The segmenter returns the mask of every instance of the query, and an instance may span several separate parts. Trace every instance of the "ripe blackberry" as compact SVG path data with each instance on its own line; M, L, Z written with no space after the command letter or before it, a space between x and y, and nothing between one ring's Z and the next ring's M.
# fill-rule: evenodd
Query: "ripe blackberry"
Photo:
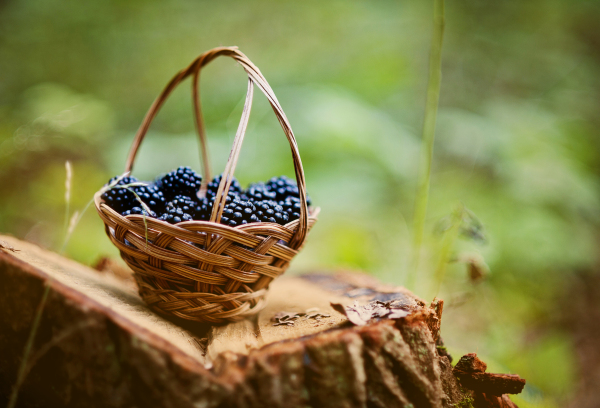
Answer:
M151 210L157 213L161 213L165 210L166 201L163 193L154 183L149 185L145 186L134 187L133 190L145 204L149 206ZM139 203L136 198L137 206Z
M182 195L177 195L165 205L165 209L163 214L158 219L172 223L176 223L184 221L190 221L196 218L195 217L196 209L199 203L198 200L195 200L188 196Z
M275 198L276 201L281 202L285 200L286 198L291 197L299 198L299 192L298 187L295 181L296 180L292 180L285 176L271 178L265 185L268 191L275 193L276 197ZM311 204L311 200L307 193L307 202L310 207Z
M214 198L218 192L218 188L222 178L222 175L217 175L207 186L207 193L206 195L209 200ZM233 177L229 190L229 194L239 195L242 191L241 187L239 183L235 177Z
M258 183L254 183L249 186L244 192L243 196L249 200L253 201L272 200L276 200L276 193L269 190L264 183L260 182Z
M206 215L206 220L209 220L213 209L216 196L214 194L210 199L206 198L206 204L207 202L205 217ZM239 202L241 199L240 195L236 192L232 192L230 191L227 195L225 203L225 207L226 209L229 204L230 206L233 201ZM204 208L203 206L203 210L204 212Z
M300 217L300 207L301 209L300 199L295 197L288 197L283 201L279 203L283 207L283 211L287 213L289 218L289 222L296 220Z
M197 199L194 199L188 196L182 195L176 195L173 200L169 201L166 205L167 209L172 207L173 208L182 208L183 212L191 214L195 212L196 207L199 203Z
M101 195L101 197L106 203L110 207L116 211L121 213L134 207L136 199L134 194L126 188L120 187L137 182L138 180L134 177L124 177L108 190ZM118 176L110 179L105 187L109 186L117 180Z
M154 211L150 211L150 213L149 213L144 209L141 207L137 206L130 209L132 210L127 210L122 213L124 216L137 214L142 215L148 216L156 218L156 214Z
M237 197L227 203L223 211L220 223L225 225L236 226L260 221L256 214L256 208L253 202L241 199Z
M173 224L185 221L189 221L193 220L192 215L185 213L183 213L181 209L170 208L158 218L159 220L166 221Z
M196 206L193 212L193 216L194 220L209 221L212 209L212 203L215 201L209 201L206 197L200 200L196 200Z
M177 169L168 173L157 180L156 184L160 187L166 199L170 200L171 199L178 195L184 195L190 197L195 196L201 185L202 177L195 172L189 167L184 167L182 166Z
M184 212L181 208L177 207L168 207L162 215L157 219L161 220L166 221L172 224L184 221L189 221L193 220L193 216L188 213Z
M265 222L270 222L277 223L281 225L286 225L289 221L289 216L288 212L284 211L284 207L275 201L271 200L263 200L254 203L256 210L255 214L260 221Z
M299 219L300 215L301 204L299 198L293 197L288 197L283 201L279 203L283 208L283 210L287 213L289 218L288 222L290 222Z

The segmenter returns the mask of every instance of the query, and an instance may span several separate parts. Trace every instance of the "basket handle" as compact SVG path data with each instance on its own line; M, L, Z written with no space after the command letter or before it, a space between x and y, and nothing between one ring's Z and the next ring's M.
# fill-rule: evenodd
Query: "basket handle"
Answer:
M200 194L204 193L208 179L208 157L198 87L200 69L219 56L229 56L241 64L248 76L248 89L242 115L222 179L218 189L210 220L216 223L220 220L231 183L248 123L252 103L254 84L258 87L266 96L290 144L301 205L298 229L288 244L293 249L299 248L305 240L308 229L308 210L306 196L305 178L297 143L290 124L273 91L259 69L236 47L219 47L208 51L198 57L186 68L178 72L171 80L152 104L137 132L129 152L126 164L125 171L131 171L139 148L151 124L164 102L179 83L189 76L193 75L193 88L194 110L197 130L199 134L202 149L205 178L200 189Z

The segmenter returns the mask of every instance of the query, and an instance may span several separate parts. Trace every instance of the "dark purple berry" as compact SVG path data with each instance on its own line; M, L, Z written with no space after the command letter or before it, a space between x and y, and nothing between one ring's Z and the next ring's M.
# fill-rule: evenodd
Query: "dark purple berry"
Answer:
M111 208L120 213L123 213L124 211L129 210L135 205L135 196L129 189L133 189L133 187L123 187L138 181L135 177L124 177L117 182L118 177L112 177L104 187L111 187L100 196ZM116 182L116 185L110 185Z
M170 172L158 179L156 183L160 188L166 198L171 199L178 195L183 195L189 197L195 197L201 185L202 177L192 170L191 168L182 166L175 170Z
M145 209L136 206L131 209L130 214L136 214L148 216L152 217L156 217L156 212L155 214L152 210L149 214Z
M284 201L288 198L295 198L299 199L299 191L295 180L290 179L284 175L279 177L273 177L265 184L265 188L270 192L275 194L275 199L278 203ZM307 194L307 203L310 207L311 201Z
M272 192L268 189L264 183L253 183L245 190L244 194L248 199L253 201L272 200L276 200L276 193Z
M217 175L207 186L207 198L212 199L216 196L222 177L222 175ZM229 190L228 195L230 194L233 196L238 196L242 191L241 187L238 181L233 177Z

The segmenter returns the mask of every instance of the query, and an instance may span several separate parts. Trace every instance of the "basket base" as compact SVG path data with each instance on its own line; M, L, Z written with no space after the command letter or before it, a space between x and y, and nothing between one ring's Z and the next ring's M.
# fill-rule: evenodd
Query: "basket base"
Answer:
M142 276L136 273L134 276L138 286L140 296L152 309L162 314L170 315L183 319L197 322L222 323L238 321L253 316L265 308L267 288L249 292L239 292L225 293L218 287L207 288L216 292L201 292L183 291L182 288L172 289L168 282Z

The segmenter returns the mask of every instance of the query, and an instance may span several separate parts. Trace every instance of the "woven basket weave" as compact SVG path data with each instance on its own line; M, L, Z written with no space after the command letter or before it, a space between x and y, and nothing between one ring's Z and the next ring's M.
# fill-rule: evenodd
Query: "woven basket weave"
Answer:
M242 116L225 170L218 189L210 221L189 221L172 224L150 217L139 215L122 216L104 203L101 197L102 190L95 194L95 206L104 223L107 235L120 252L123 259L133 270L142 297L153 309L189 320L216 323L243 319L260 311L265 305L265 296L270 282L285 272L290 262L303 245L308 232L317 219L318 209L309 210L306 199L305 179L297 144L289 123L271 88L257 67L235 47L221 47L210 50L197 58L186 68L175 75L149 109L136 135L127 160L125 172L131 171L139 147L152 121L171 92L181 81L191 75L195 118L203 152L204 178L200 192L202 196L209 178L207 150L198 90L200 69L218 56L228 56L236 60L245 70L248 76L248 89ZM274 223L253 223L232 227L219 223L230 186L250 115L254 86L258 87L267 97L279 121L290 144L301 205L300 218L283 226Z

